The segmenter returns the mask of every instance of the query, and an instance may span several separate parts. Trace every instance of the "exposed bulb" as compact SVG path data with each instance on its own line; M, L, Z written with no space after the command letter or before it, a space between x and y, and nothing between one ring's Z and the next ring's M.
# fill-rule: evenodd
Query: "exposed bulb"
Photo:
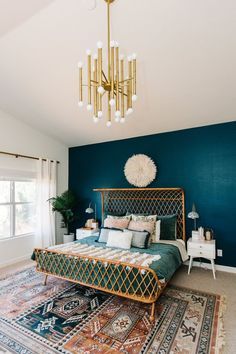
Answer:
M102 41L99 41L97 42L97 46L100 50L103 46L103 42Z
M120 119L120 123L124 124L125 122L125 118L123 117Z
M135 102L137 101L138 97L135 93L133 96L132 94L132 101Z
M126 110L126 115L129 115L133 113L133 110L130 106L130 108L128 108L127 112Z
M115 120L116 123L119 123L120 121L120 117L116 116L114 120Z
M106 125L108 128L111 127L111 121L107 121Z
M124 55L122 53L120 56L120 60L124 60Z
M86 53L88 56L91 55L91 51L92 50L88 49L87 48Z
M93 119L93 120L95 124L99 122L99 121L98 117L94 116Z
M95 61L96 60L98 59L98 55L96 54L95 53L93 57Z
M115 99L113 97L112 100L111 98L109 102L110 106L114 106L115 104Z
M132 59L135 60L137 59L137 54L135 53L132 54Z
M79 107L83 107L83 101L79 101L78 104Z
M111 40L110 42L110 46L111 48L115 47L116 43L114 40Z
M99 86L97 90L99 94L103 94L105 91L103 87L101 86Z
M129 62L132 61L132 56L130 54L127 58Z
M121 114L121 113L118 109L115 113L115 117L116 117L120 118Z
M78 68L82 68L83 66L83 62L79 61L78 64Z
M93 107L91 106L93 105L89 104L87 106L87 110L90 111L91 111Z
M98 117L98 118L102 118L103 114L103 112L102 111L98 111L98 115L97 113Z

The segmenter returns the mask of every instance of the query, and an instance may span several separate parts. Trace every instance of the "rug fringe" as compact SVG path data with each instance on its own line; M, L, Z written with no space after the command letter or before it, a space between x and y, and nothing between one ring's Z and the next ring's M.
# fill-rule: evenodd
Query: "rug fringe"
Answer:
M226 343L225 341L226 333L224 326L224 316L227 306L226 296L222 295L220 298L219 312L217 333L216 338L215 350L215 354L222 354L223 352L224 347Z

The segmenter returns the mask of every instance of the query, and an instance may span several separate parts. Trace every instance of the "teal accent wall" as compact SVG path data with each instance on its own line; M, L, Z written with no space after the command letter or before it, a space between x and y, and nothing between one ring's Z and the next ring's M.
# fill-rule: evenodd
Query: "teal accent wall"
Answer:
M181 187L185 190L186 206L186 212L190 211L193 201L200 215L197 226L209 227L213 228L218 248L223 250L223 257L217 257L218 264L236 267L236 133L236 122L227 123L140 137L79 147L69 148L69 188L76 192L79 199L79 205L78 210L79 220L72 228L80 227L88 217L84 211L90 201L96 202L98 211L98 218L101 218L100 199L99 193L92 192L93 188L112 188L131 187L125 178L123 171L125 163L131 155L141 153L146 154L154 160L158 169L157 178L149 187ZM192 220L186 219L187 235L190 236L193 225Z

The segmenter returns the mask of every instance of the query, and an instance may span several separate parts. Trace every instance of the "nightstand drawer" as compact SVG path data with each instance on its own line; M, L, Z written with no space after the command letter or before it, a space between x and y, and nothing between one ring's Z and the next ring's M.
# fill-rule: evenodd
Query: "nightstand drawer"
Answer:
M207 244L209 243L204 242L204 245L203 243L195 242L189 242L188 245L188 249L198 250L202 250L202 249L210 251L214 249L215 247L215 245L211 243Z
M80 228L82 229L77 229L76 232L76 238L77 240L88 237L93 236L98 236L98 230L92 229L86 229Z
M189 248L188 249L188 255L194 257L201 257L206 258L215 259L215 250L213 249L208 249L210 250L203 248L205 249Z

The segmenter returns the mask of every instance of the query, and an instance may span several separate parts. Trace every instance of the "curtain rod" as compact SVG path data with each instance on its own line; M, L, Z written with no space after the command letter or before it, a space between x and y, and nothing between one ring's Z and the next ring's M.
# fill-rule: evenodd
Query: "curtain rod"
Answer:
M32 156L25 155L14 153L7 152L3 151L0 151L0 154L12 156L15 156L16 158L20 157L25 158L36 160L39 160L40 158ZM48 160L44 158L41 160L45 161ZM60 162L60 161L56 161L58 165ZM50 161L53 162L53 160Z

